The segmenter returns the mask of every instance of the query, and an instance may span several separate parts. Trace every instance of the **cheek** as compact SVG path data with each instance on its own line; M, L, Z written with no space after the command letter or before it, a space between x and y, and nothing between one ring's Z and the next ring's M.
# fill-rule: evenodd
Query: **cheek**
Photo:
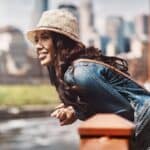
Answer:
M46 42L47 48L50 49L50 52L54 47L52 40L50 40Z
M48 50L47 58L48 57L53 58L55 54L53 46L50 46Z
M52 57L51 53L48 53L46 56L47 59L50 60L52 59Z
M46 60L50 62L54 62L55 60L55 58L53 53L49 53L48 55L47 53Z
M45 65L44 66L49 64L52 63L51 55L47 54L46 53L45 57L42 58L44 59L40 59L41 65Z

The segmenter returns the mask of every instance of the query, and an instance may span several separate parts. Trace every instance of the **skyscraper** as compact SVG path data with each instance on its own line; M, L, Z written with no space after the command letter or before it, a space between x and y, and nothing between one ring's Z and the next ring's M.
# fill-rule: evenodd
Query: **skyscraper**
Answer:
M31 26L33 26L34 27L38 22L40 18L43 11L48 10L48 6L49 0L34 0L34 8L32 13L31 22Z
M106 30L107 34L110 39L111 43L113 43L115 48L115 54L122 53L122 52L126 52L125 43L124 28L124 21L122 17L112 16L111 16L107 18L106 23Z
M100 44L99 35L95 29L94 26L94 20L93 9L93 5L92 1L88 0L81 0L80 3L80 25L81 39L83 42L84 43L88 46L93 46L100 47Z
M78 7L73 4L67 4L63 3L65 4L61 4L57 7L60 9L65 9L72 13L77 19L79 22L79 17L80 15L79 14Z
M150 16L146 15L139 15L141 16L137 16L135 19L135 30L137 38L141 39L139 40L144 40L145 41L146 40L147 42L148 38L149 26Z

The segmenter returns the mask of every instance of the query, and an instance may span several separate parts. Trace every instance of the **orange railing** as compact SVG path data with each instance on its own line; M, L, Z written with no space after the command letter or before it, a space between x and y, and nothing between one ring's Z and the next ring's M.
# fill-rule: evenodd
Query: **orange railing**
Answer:
M96 115L84 122L80 125L78 130L80 135L80 150L129 150L133 149L132 138L133 133L134 129L134 124L131 122L119 116L112 114L98 114Z

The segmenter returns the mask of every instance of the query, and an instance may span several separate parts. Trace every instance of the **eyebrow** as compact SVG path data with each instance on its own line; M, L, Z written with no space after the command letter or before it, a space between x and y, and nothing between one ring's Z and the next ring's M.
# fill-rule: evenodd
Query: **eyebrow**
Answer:
M40 36L46 35L50 35L50 32L45 31L41 33Z
M37 40L38 38L46 35L46 36L50 36L50 32L46 31L42 31L44 32L41 32L39 36L36 34L34 38L34 40Z

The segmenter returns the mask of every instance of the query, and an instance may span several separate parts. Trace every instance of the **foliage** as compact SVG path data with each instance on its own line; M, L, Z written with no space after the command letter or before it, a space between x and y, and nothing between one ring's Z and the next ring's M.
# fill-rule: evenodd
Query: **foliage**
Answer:
M1 85L0 88L0 105L15 106L29 105L46 104L55 104L59 102L57 93L54 87L53 87L49 85Z

